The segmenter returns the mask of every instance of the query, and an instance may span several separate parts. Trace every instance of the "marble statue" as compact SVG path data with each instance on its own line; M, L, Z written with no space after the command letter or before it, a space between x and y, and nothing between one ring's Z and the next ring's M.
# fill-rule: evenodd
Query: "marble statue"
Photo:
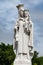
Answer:
M14 38L13 42L14 40L13 45L13 49L16 55L15 62L14 60L14 65L31 65L31 58L33 55L33 50L32 52L33 48L33 24L30 18L30 15L28 10L24 10L24 5L23 4L19 4L17 7L19 15L19 16L14 28Z

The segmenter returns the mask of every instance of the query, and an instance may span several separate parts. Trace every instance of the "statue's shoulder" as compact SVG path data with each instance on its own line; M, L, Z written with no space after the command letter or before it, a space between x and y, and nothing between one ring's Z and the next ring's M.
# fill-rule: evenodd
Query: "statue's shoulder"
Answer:
M33 23L30 19L30 24L34 25L33 24Z
M20 21L24 21L24 18L20 17L19 20Z
M34 24L30 19L31 27L34 28Z
M30 18L30 23L32 23L31 19Z

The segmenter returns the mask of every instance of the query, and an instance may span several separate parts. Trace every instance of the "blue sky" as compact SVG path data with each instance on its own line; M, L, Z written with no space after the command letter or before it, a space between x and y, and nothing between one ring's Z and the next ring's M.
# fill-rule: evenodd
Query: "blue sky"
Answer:
M6 44L10 43L11 45L13 42L13 29L15 25L15 23L17 20L18 15L18 11L16 7L16 5L21 4L19 3L23 3L25 7L25 8L30 10L31 19L34 25L34 49L38 51L40 56L42 56L43 54L42 50L43 52L43 0L0 0L0 42L5 42Z

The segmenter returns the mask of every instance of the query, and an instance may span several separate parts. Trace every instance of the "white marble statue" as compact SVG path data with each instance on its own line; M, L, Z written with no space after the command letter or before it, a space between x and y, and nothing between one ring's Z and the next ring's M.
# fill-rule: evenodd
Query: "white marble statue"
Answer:
M19 4L17 7L18 9L19 17L15 25L14 30L14 40L12 41L14 41L13 45L13 49L16 55L15 62L14 60L14 65L21 65L22 62L22 65L31 65L31 59L33 52L32 53L33 47L33 24L30 18L29 11L28 10L24 10L24 5L23 4ZM20 62L20 60L21 60L21 61Z

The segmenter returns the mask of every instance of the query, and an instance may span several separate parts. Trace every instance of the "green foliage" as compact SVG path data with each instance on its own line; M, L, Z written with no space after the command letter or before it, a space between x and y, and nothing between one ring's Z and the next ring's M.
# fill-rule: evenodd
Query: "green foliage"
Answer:
M37 63L34 63L34 65L37 65Z
M13 61L14 61L16 55L15 54L13 51L13 45L8 45L10 44L6 45L4 44L6 43L1 42L0 47L0 65L13 65ZM32 65L43 65L43 57L38 57L38 52L36 51L34 51L34 54L32 60Z
M39 57L37 58L38 64L39 65L43 65L43 57Z
M36 52L35 50L34 53L32 60L32 65L34 65L34 63L37 63L36 58L37 60L38 54L37 50Z
M38 57L38 52L36 51L34 51L34 54L32 60L32 65L43 65L43 57Z
M11 65L12 64L14 60L16 55L15 54L13 51L13 46L8 44L9 45L6 45L2 42L1 41L0 48L0 65Z

